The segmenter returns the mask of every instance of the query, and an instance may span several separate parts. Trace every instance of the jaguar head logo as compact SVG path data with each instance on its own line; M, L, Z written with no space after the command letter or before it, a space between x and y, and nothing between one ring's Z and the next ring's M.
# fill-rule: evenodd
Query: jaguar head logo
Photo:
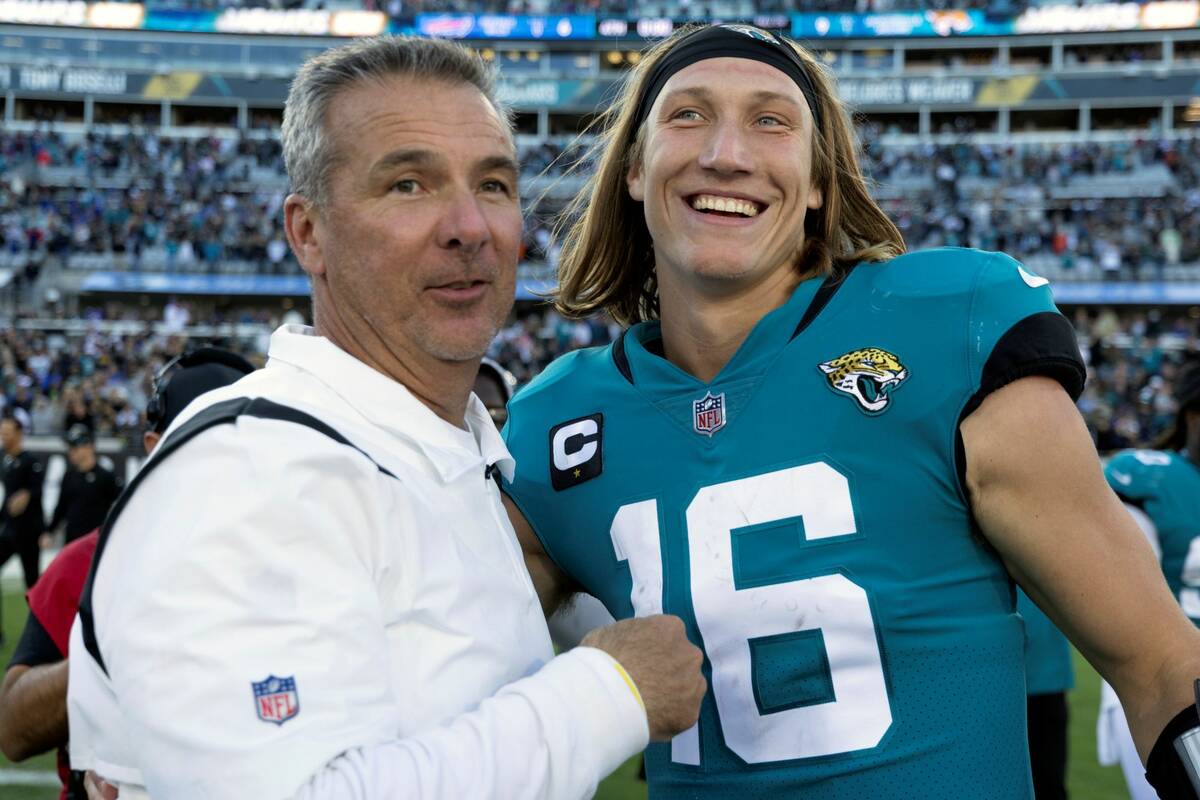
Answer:
M820 363L818 367L825 376L832 391L852 397L863 412L872 415L881 413L887 409L891 400L891 394L909 377L909 372L894 354L878 348L867 348L853 351L832 360Z

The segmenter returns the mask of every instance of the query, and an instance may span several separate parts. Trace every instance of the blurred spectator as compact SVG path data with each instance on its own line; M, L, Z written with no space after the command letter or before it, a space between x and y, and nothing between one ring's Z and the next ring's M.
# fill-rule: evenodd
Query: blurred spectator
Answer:
M0 133L0 257L21 258L26 286L49 264L71 262L95 267L194 272L301 274L283 238L281 208L287 185L278 142L271 138L166 138L151 130L119 135L70 136L52 131ZM1200 262L1200 139L1154 139L999 146L969 143L880 146L881 127L867 123L860 126L865 166L885 210L895 219L912 249L953 244L1006 251L1019 258L1049 254L1078 277L1159 278L1163 268ZM529 222L524 243L525 261L554 263L557 254L549 230L575 184L561 179L587 175L593 167L583 143L523 142L520 151ZM972 118L962 117L940 131L965 136L975 126ZM1149 186L1148 197L1135 196Z
M705 3L694 0L660 0L640 11L647 16L665 16L677 19L750 19L756 14L797 12L881 12L918 10L981 9L996 14L1016 13L1026 7L1026 0L754 0L711 0ZM408 20L417 13L444 12L490 14L539 14L546 13L627 15L637 9L629 0L559 0L552 4L542 0L361 0L361 8L382 11L394 18ZM168 8L218 10L234 7L257 7L286 9L310 7L299 0L160 0L159 4Z
M3 449L2 471L4 494L3 506L0 515L0 569L14 554L20 557L27 589L33 588L39 576L39 541L44 529L42 494L44 478L44 465L40 459L25 451L23 411L0 419L0 445Z
M78 424L68 429L65 439L68 446L67 456L71 467L63 476L57 505L47 531L53 533L60 525L64 525L64 543L69 543L99 527L121 490L121 483L112 471L99 464L90 429Z

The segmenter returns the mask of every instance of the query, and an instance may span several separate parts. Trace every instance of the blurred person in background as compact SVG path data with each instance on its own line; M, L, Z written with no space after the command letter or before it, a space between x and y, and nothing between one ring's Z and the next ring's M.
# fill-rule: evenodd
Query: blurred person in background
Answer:
M14 554L20 558L27 590L32 589L39 577L40 538L44 530L42 495L44 480L44 464L40 459L24 450L24 433L30 417L21 409L13 409L10 415L0 419L0 446L3 450L2 464L4 496L0 516L0 570ZM0 625L0 639L4 633Z
M99 537L98 522L86 534L69 542L50 564L36 586L27 593L29 615L0 687L0 750L9 761L18 762L57 747L57 766L62 785L60 800L83 800L85 795L80 773L70 771L68 752L67 686L70 630ZM214 348L202 348L170 363L156 384L141 445L149 457L167 427L190 402L206 392L230 384L253 371L253 366L236 354ZM78 427L67 434L72 451L92 447L85 428ZM90 460L73 451L71 456L74 463L86 465ZM86 739L77 744L81 748L94 746ZM67 512L68 531L71 517Z
M1189 620L1200 627L1200 529L1196 526L1200 516L1200 358L1191 357L1175 373L1173 395L1177 409L1173 427L1161 437L1156 449L1126 450L1115 455L1104 468L1107 481L1146 536L1158 557L1167 584ZM1106 682L1101 687L1101 709L1097 725L1097 743L1101 764L1120 763L1133 800L1150 800L1157 796L1146 780L1121 702Z
M83 426L94 436L96 425L95 417L88 403L80 389L74 387L67 398L66 411L62 424L62 430L68 431L78 426Z
M99 527L112 504L120 494L122 483L112 471L99 463L92 434L85 426L78 424L67 431L65 440L68 447L67 456L70 466L62 478L59 497L47 531L54 534L60 525L64 525L64 544L68 544L89 532Z
M1074 684L1070 645L1067 639L1025 592L1017 589L1017 610L1025 624L1025 664L1028 741L1035 800L1063 800L1067 797L1066 772L1068 753L1068 708L1066 693Z
M482 401L497 428L502 428L507 421L507 404L516 388L516 380L512 373L491 358L484 357L481 361L473 389L474 394Z

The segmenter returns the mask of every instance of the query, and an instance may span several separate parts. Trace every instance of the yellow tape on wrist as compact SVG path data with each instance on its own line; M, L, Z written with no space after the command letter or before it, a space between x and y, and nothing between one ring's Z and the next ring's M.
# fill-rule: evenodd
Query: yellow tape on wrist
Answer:
M643 710L645 712L645 705L641 695L634 682L625 669L617 661L613 660L612 663L621 676L628 687Z

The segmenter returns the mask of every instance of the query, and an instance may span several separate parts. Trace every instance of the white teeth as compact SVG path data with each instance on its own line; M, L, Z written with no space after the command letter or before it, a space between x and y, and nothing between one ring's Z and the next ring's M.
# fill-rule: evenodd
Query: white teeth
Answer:
M728 213L734 213L749 217L757 216L759 210L754 203L739 199L710 195L697 195L692 202L693 208L697 210L713 210Z

